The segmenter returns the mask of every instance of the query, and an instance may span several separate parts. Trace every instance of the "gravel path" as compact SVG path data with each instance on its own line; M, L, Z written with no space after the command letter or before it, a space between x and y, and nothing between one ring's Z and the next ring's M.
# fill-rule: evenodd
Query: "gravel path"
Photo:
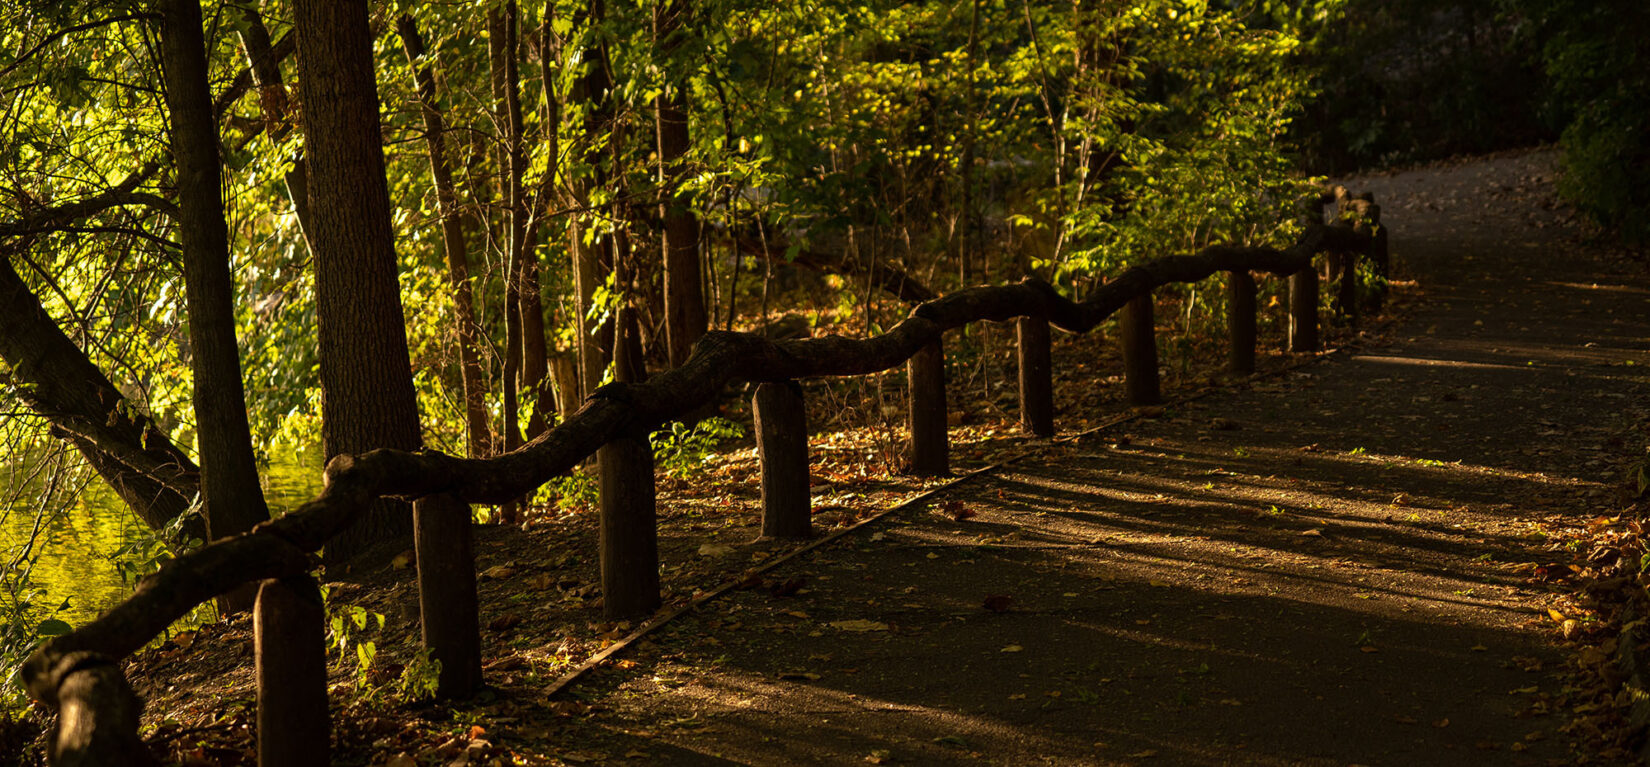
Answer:
M763 587L736 592L705 613L681 620L574 691L594 708L560 733L569 760L667 764L1160 764L1359 765L1568 764L1574 758L1553 703L1565 650L1543 586L1530 582L1529 563L1553 561L1544 537L1606 508L1617 472L1610 463L1650 386L1650 291L1641 266L1614 262L1571 243L1550 199L1554 156L1539 151L1349 183L1375 192L1393 232L1392 253L1425 298L1389 339L1274 379L1256 381L1013 464L841 539L768 574L768 584L802 588L782 597Z

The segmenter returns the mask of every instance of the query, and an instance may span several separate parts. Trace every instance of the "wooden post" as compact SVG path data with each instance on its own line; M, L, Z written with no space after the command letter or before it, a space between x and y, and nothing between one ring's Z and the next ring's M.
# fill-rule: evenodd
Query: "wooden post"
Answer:
M940 476L949 474L947 416L943 343L937 338L934 343L924 347L910 358L907 365L908 382L909 474Z
M1334 301L1336 312L1347 318L1355 324L1359 314L1359 308L1357 304L1358 282L1358 255L1355 251L1342 254L1338 277L1337 294Z
M1390 259L1386 227L1380 225L1381 207L1371 201L1366 210L1367 225L1372 232L1370 245L1367 256L1370 260L1371 270L1375 278L1374 289L1370 291L1369 303L1370 311L1376 313L1380 311L1387 288L1387 281L1390 265Z
M1318 327L1318 277L1315 267L1308 267L1290 277L1290 315L1288 341L1289 351L1299 353L1315 352L1319 350Z
M317 586L309 575L265 580L258 592L254 614L258 765L262 767L305 767L328 764L330 735L325 650L325 612Z
M1123 360L1125 368L1125 387L1129 402L1136 405L1153 405L1161 403L1161 395L1155 334L1153 296L1148 293L1130 300L1124 307L1119 322Z
M1016 325L1018 357L1018 372L1021 424L1025 430L1039 437L1050 437L1054 436L1050 336L1049 323L1045 317L1024 316L1018 319Z
M760 461L763 510L762 537L767 538L800 539L812 536L810 512L808 445L805 404L800 387L794 380L780 383L763 383L758 386L752 398L758 457Z
M1227 319L1230 343L1228 369L1234 375L1249 375L1255 371L1256 340L1257 336L1256 301L1256 283L1249 271L1233 271L1228 273L1227 290L1229 312Z
M423 497L414 503L414 530L422 640L432 658L441 664L437 693L441 698L458 699L468 698L478 690L482 681L477 597L470 506L448 495Z
M620 436L598 450L599 482L601 573L605 616L610 619L630 618L650 613L661 604L656 521L654 470L651 448L645 435Z
M59 657L56 667L64 672L58 679L54 693L58 724L48 738L47 763L56 767L154 767L155 763L138 732L143 705L122 673L120 662L98 653L81 651Z

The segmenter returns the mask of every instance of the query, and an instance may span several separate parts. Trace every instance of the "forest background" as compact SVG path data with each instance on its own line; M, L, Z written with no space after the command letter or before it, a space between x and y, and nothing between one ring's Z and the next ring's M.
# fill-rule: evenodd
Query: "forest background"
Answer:
M1296 235L1296 203L1318 173L1338 173L1560 140L1564 153L1563 193L1608 236L1642 248L1650 199L1650 63L1633 35L1650 23L1650 9L1622 0L1309 0L1112 2L997 0L760 3L732 0L373 3L356 45L372 64L367 107L325 68L323 45L299 52L298 38L345 40L309 2L23 2L0 9L0 466L0 673L119 594L77 592L43 564L120 573L128 584L182 548L245 528L314 490L325 457L382 445L491 456L540 435L605 380L632 380L682 361L707 328L789 335L879 333L921 300L964 286L1042 276L1076 299L1130 263L1222 242L1279 245ZM476 512L483 520L516 522L589 496L591 479L577 474L520 503ZM328 554L336 563L406 531L406 511L387 508ZM1220 322L1219 292L1190 287L1178 299L1177 331L1193 335ZM119 534L93 560L60 532L83 516L103 517ZM656 434L657 450L712 442L739 427L716 418ZM334 271L347 250L381 266L366 276ZM346 359L339 340L377 333L389 340ZM339 413L377 413L362 425Z

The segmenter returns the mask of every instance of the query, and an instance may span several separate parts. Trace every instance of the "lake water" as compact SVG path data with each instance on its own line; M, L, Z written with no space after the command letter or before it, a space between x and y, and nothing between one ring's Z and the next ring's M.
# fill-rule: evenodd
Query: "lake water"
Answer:
M131 589L114 562L118 551L154 537L99 478L92 477L74 504L46 522L39 530L38 556L31 573L31 584L48 592L43 602L55 606L68 599L69 608L57 616L75 626L82 625L125 597ZM272 463L261 471L266 498L273 514L281 514L312 498L322 487L320 451L287 450L272 456ZM28 491L15 495L10 492L0 493L0 499L18 497L10 509L0 509L0 568L36 532L35 505L41 490L36 479ZM0 482L17 475L7 471Z

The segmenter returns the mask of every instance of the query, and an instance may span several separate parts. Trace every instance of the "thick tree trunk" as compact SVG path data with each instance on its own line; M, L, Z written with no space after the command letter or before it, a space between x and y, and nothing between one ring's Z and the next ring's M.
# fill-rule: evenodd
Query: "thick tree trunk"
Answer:
M397 21L397 30L410 65L413 69L425 130L426 144L442 227L442 241L454 303L466 419L468 451L471 457L484 457L491 452L491 432L486 400L488 389L480 360L481 330L475 314L473 294L469 278L469 261L457 196L446 154L444 118L436 105L435 80L428 63L423 61L425 47L415 21L404 14Z
M659 157L660 215L664 225L663 253L667 356L671 367L682 365L690 354L692 345L709 327L703 293L699 249L699 225L681 188L687 170L684 159L690 147L686 78L681 78L668 83L665 90L655 99L657 148ZM690 9L686 0L671 0L655 4L653 18L654 47L667 68L671 66L671 59L681 48L683 31Z
M124 502L151 528L158 529L188 509L199 488L199 470L182 450L172 443L137 407L125 399L104 374L60 329L4 256L0 258L0 340L0 357L9 369L0 379L13 387L14 395L51 424L54 434L71 442ZM207 536L203 522L186 527L186 535L203 539Z
M222 200L217 128L209 90L204 36L198 0L170 0L163 7L160 39L171 128L170 143L175 160L192 370L194 375L193 399L202 470L202 487L208 536L214 540L246 532L269 517L252 451L235 328L234 289L229 266L229 241ZM238 596L226 596L222 606L236 611L250 608L253 595L248 589Z
M365 0L295 0L294 14L304 86L301 90L314 231L310 233L316 268L316 292L323 412L322 436L326 455L355 454L379 447L418 449L421 439L400 301L372 53L373 40ZM392 540L404 548L411 540L411 513L405 501L381 501L363 520L328 543L328 561L343 562L376 542Z

